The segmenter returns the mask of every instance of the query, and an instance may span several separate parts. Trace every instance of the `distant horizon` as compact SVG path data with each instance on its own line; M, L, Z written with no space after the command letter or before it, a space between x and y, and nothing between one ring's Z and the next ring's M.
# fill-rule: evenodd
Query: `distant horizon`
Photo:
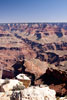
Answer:
M4 22L0 23L1 24L28 24L26 23L30 24L43 23L48 23L46 24L55 23L59 23L64 24L62 23L67 23L67 22L7 22L5 23Z
M67 0L0 0L0 23L44 23L42 22L49 23L65 23L63 22L67 23Z

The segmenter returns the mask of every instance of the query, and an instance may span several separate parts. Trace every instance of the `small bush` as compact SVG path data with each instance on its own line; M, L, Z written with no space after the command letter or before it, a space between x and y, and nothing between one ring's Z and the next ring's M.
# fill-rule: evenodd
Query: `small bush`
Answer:
M57 97L56 100L59 100L60 98L61 97Z
M13 87L13 91L19 90L23 90L25 87L21 85L17 85Z

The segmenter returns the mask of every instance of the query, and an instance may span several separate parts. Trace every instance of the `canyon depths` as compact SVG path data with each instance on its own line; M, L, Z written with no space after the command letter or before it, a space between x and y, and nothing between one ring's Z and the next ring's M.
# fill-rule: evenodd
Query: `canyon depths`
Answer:
M0 70L2 70L3 71L1 76L3 77L1 78L13 78L20 73L23 73L27 75L31 80L31 85L38 86L36 85L47 84L52 90L53 88L56 92L56 95L59 96L65 96L67 93L67 23L8 23L10 24L5 23L4 24L0 24Z

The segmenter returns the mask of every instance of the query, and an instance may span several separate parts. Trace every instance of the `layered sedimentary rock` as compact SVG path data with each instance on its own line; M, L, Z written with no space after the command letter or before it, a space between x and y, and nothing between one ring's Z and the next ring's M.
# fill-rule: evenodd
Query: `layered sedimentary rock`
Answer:
M65 95L67 92L67 56L67 23L47 23L31 23L27 24L23 23L23 24L16 23L14 24L0 24L0 67L1 73L0 77L3 78L13 78L20 73L23 73L27 75L31 80L32 85L48 84L50 87L51 88L55 89L57 93L57 95ZM58 87L57 89L55 88ZM15 70L16 68L16 72Z

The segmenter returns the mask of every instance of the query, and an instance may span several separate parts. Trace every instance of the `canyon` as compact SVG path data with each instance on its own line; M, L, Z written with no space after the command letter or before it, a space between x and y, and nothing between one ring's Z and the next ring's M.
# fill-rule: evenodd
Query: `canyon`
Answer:
M4 79L6 78L13 79L17 75L21 73L22 73L28 76L31 80L31 85L34 86L38 86L42 84L43 85L47 84L48 85L50 89L54 89L56 91L56 95L59 96L63 96L67 95L67 23L8 23L3 23L5 24L0 24L0 73L0 77Z

